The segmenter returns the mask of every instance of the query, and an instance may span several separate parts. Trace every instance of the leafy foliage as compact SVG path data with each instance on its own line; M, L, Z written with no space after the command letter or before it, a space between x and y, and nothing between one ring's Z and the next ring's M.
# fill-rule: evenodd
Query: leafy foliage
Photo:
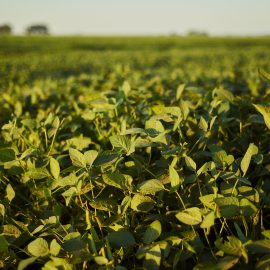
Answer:
M270 41L266 38L248 39L234 38L187 39L178 37L158 38L134 38L128 41L124 38L49 38L10 37L0 39L0 70L0 129L0 223L0 267L7 269L184 269L229 269L233 268L270 269L270 225L269 221L270 165L269 122L270 90L269 85Z

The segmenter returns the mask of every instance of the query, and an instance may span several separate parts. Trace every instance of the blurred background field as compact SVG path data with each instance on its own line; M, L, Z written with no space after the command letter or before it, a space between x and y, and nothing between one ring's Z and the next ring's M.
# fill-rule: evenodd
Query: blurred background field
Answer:
M8 36L0 38L0 63L1 81L0 88L5 91L11 82L20 85L37 82L42 79L64 79L74 76L80 76L87 77L89 88L94 87L96 79L100 81L98 88L106 88L106 78L110 77L110 84L115 87L124 80L129 80L134 84L138 84L140 80L144 80L148 78L158 76L161 80L170 80L170 87L181 83L188 83L207 88L222 84L231 90L238 91L245 91L258 79L257 68L270 69L270 37L198 37L162 36L149 36L131 37L127 36L95 37L84 37L76 36L72 37L42 36Z

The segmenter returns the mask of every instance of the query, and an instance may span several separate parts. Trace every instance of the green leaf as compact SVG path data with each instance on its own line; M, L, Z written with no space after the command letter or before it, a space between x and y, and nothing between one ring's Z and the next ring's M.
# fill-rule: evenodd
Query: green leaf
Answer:
M14 239L12 240L19 238L21 234L21 233L20 229L16 226L11 224L6 224L8 225L3 225L2 228L2 234L8 239Z
M39 258L37 257L32 257L22 260L19 262L17 270L23 270L33 263Z
M199 197L199 199L203 204L205 206L209 208L210 209L215 210L216 204L214 200L218 197L222 197L222 195L218 194L217 195L213 194L209 194Z
M188 156L185 156L185 162L188 168L193 171L196 171L196 164L192 158Z
M151 210L153 208L155 203L150 197L141 195L142 194L135 194L132 199L131 202L131 208L136 211L141 212L147 212Z
M9 148L3 148L5 149L0 149L0 163L3 162L3 163L6 162L12 161L16 159L16 156L14 150Z
M32 169L27 172L26 171L26 176L32 179L36 180L40 180L46 178L50 176L48 171L44 168L34 168L36 169Z
M179 186L183 183L183 179L180 179L180 178L177 172L171 164L169 167L169 176L172 188L177 190Z
M185 84L180 84L177 89L176 92L176 100L179 100L182 95L185 88Z
M147 228L145 232L143 237L143 241L145 244L149 244L156 240L161 234L162 229L160 221L156 220L157 221L152 222Z
M195 207L190 207L192 208L188 208L176 214L176 218L183 223L189 225L197 225L201 223L202 221L202 216L199 208Z
M55 179L58 179L60 174L60 168L59 164L57 160L53 158L50 158L50 171L52 175Z
M86 148L91 144L91 139L88 137L83 137L83 135L81 135L77 137L73 137L72 139L67 140L67 143L70 148L75 148L80 151L81 151Z
M215 223L215 215L214 211L210 211L204 218L201 224L200 225L201 228L208 228L212 227Z
M5 206L4 205L0 203L0 214L3 218L5 215Z
M270 268L270 254L267 254L260 258L256 264L256 270L269 270Z
M264 121L268 129L270 129L270 109L269 107L265 107L261 105L257 104L258 105L254 104L253 105L260 114L262 114L262 115L264 119Z
M246 173L250 164L250 163L252 156L258 154L258 148L255 144L251 143L248 148L241 162L241 169L243 173L243 175L244 177Z
M86 161L85 157L81 152L76 149L72 148L70 148L69 151L69 155L73 165L77 167L85 168L86 166Z
M214 200L218 206L220 210L221 214L221 216L227 218L231 218L240 214L239 202L238 198L234 197L230 196L232 197L227 197L215 198Z
M262 239L264 240L259 240L255 241L248 245L247 244L247 248L256 254L266 254L270 253L270 240L268 239Z
M161 250L159 246L160 245L156 245L154 246L148 250L145 256L145 258L143 262L144 269L158 270L160 268L161 260Z
M8 248L8 243L3 235L0 235L0 252L5 252Z
M10 184L8 184L6 188L6 197L9 201L10 202L14 199L15 195L15 191L14 190Z
M129 93L131 89L130 85L128 81L124 81L123 85L122 86L122 91L126 94L124 95L128 96L128 92Z
M233 236L229 236L227 237L228 241L224 241L224 244L222 238L217 239L215 242L215 246L220 250L229 255L239 256L240 257L242 255L243 249L241 241L237 238Z
M114 152L115 151L105 151L103 152L98 154L97 158L94 160L93 165L96 166L101 166L108 165L114 162L119 156L119 154Z
M117 210L117 206L118 206L116 202L112 199L100 199L96 198L98 199L93 200L90 202L89 203L92 208L105 211L111 212L115 213Z
M146 121L145 126L145 130L149 132L151 131L152 132L156 132L153 135L155 134L155 136L159 134L164 132L165 131L164 127L161 122L161 121L151 118L151 119Z
M226 256L222 258L221 258L214 262L214 263L210 261L205 261L207 262L197 264L193 269L194 270L224 270L233 269L234 266L238 263L239 259L238 257L232 256Z
M262 236L263 234L266 238L270 239L270 230L264 230L263 232L262 230Z
M84 242L81 238L81 236L79 232L73 232L66 235L63 240L64 241L62 245L63 249L68 252L75 252L85 248L86 244Z
M94 258L95 262L99 265L105 265L109 263L107 262L109 262L107 258L102 256L95 256Z
M126 188L130 186L132 182L132 178L131 176L118 173L111 173L109 174L103 174L102 177L104 182L108 185L113 186L120 189Z
M42 268L42 270L54 270L58 269L65 270L72 270L74 269L73 265L68 262L69 260L67 259L59 258L51 256L49 261L47 261L45 265Z
M127 154L125 155L129 155L134 152L135 152L135 146L134 142L131 142L131 141L127 136L123 135L114 135L109 138L109 139L111 143L114 148L119 149L125 152Z
M70 187L70 188L66 190L66 191L62 193L62 195L65 199L66 203L66 206L68 206L71 200L76 193L77 195L77 189L74 187Z
M186 120L189 114L190 110L189 111L189 106L188 102L183 100L184 99L180 99L180 103L179 104L181 111L182 116L184 120Z
M77 176L73 173L72 173L67 176L63 178L58 179L56 183L57 183L57 185L61 187L72 186L77 185L75 184L79 181L78 180Z
M130 247L136 244L133 234L130 232L125 230L121 230L119 231L113 232L108 234L108 239L111 245L118 247Z
M199 128L203 130L205 132L207 132L208 128L208 124L206 120L202 117L201 116L199 123Z
M164 188L163 184L158 180L156 179L150 179L152 180L147 180L139 184L138 185L137 187L140 193L143 194L148 194L155 195L155 193L165 189Z
M52 122L52 123L48 125L49 127L48 132L48 136L49 138L53 137L56 133L60 125L60 121L58 117L56 116Z
M231 101L229 102L233 101L234 97L232 93L229 91L222 88L215 88L213 92L215 93L220 100L227 101Z
M95 150L88 150L90 151L86 151L84 154L85 160L87 165L91 167L93 163L97 157L98 156L98 152Z
M125 131L123 135L138 134L146 134L146 131L144 129L140 128L132 128L125 130Z
M53 256L57 256L59 253L61 249L61 247L55 239L53 239L50 244L50 252Z
M259 75L264 79L269 82L270 82L270 74L264 70L260 68L259 68L258 72L259 70Z
M254 216L257 212L258 210L256 206L247 199L246 198L242 198L240 201L240 211L243 216L245 216L249 217Z
M40 257L47 256L49 253L49 249L48 244L46 240L42 238L38 238L28 244L27 248L30 254L36 257Z

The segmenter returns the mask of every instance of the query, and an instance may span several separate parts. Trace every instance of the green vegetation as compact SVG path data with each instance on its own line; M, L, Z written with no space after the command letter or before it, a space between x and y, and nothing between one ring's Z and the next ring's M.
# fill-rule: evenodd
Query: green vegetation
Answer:
M270 38L224 38L136 37L132 38L116 37L0 37L0 192L0 266L9 269L154 269L255 269L261 270L270 268L270 112L270 74Z

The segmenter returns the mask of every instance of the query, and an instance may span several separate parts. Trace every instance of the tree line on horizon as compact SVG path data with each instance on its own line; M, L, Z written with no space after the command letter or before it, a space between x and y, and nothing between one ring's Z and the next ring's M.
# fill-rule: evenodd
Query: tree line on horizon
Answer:
M45 24L32 24L25 29L25 34L28 35L49 35L50 33L48 26ZM0 36L7 35L11 35L13 34L13 30L10 24L3 24L1 25L0 26ZM209 35L206 31L202 31L192 30L188 32L187 32L186 36L191 36L208 37ZM177 33L171 33L168 35L173 36L179 36L179 34Z
M49 33L49 29L47 25L43 24L33 24L29 26L28 26L25 31L25 34L30 35L48 35ZM4 25L0 25L0 35L11 35L13 34L13 30L11 26L8 24L2 24Z

